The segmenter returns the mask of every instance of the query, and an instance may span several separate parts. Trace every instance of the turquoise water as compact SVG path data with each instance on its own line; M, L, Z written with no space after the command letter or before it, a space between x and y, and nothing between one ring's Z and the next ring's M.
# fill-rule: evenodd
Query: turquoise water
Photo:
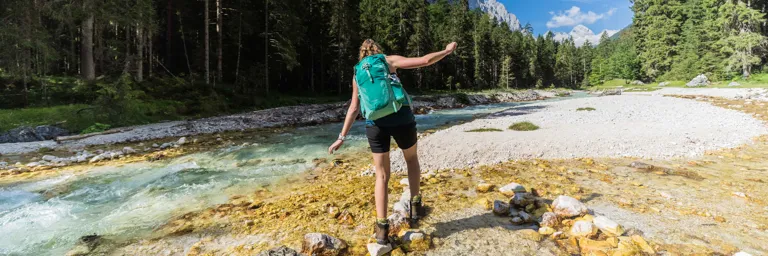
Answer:
M90 171L78 174L66 173L53 178L0 188L0 250L0 255L64 255L75 243L80 236L98 234L108 239L121 240L146 236L155 228L167 222L170 218L226 202L230 196L247 193L282 178L301 173L311 168L313 159L332 157L327 154L327 147L336 139L342 124L336 123L302 128L253 140L246 146L235 146L217 150L189 155L166 161L137 163L116 167L95 167ZM476 116L531 103L503 103L439 111L417 116L418 130L424 130L449 125L456 122L471 120ZM357 122L352 129L351 137L341 152L365 149L367 145L363 122ZM580 94L569 98L585 96Z

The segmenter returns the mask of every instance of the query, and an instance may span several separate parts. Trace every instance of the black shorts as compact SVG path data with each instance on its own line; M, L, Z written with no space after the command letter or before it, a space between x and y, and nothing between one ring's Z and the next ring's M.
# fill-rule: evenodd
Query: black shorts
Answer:
M371 150L374 153L386 153L390 151L390 146L391 138L394 138L399 148L404 149L408 149L414 146L417 142L417 135L416 122L409 124L391 127L381 127L373 125L366 125L366 133Z

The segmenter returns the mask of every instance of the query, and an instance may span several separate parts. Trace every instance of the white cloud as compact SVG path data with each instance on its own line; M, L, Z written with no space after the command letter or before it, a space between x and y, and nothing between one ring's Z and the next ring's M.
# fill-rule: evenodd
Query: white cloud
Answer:
M563 41L571 37L573 38L574 42L577 47L581 47L584 43L588 41L595 45L599 44L601 36L605 33L610 37L620 31L618 30L604 30L600 33L596 34L590 29L582 25L578 25L569 33L558 32L554 34L554 39L558 41Z
M552 18L546 24L548 28L556 28L566 26L573 26L581 24L592 24L601 19L611 16L616 12L616 8L612 8L607 13L597 14L591 11L585 13L581 11L581 8L574 6L568 10L557 13L551 12Z

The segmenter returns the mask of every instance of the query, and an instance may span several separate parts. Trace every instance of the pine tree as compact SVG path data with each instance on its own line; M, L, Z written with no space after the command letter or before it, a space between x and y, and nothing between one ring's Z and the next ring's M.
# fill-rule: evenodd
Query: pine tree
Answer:
M765 48L767 41L766 36L759 32L760 27L766 23L765 14L751 8L745 3L740 0L729 0L719 8L720 16L718 23L724 28L724 33L725 37L718 41L717 45L722 47L721 51L728 56L725 61L727 71L740 71L743 78L748 78L751 74L752 67L760 63L762 54Z

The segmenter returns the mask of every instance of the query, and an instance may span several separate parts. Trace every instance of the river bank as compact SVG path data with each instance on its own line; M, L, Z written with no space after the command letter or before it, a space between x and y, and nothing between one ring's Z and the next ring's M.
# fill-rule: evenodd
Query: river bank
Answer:
M336 103L276 108L240 114L195 120L170 122L116 129L99 134L84 136L78 136L73 139L62 139L37 142L0 144L0 175L24 174L33 171L114 160L131 157L135 160L158 158L165 150L182 148L185 153L197 152L213 145L228 145L238 140L239 134L248 131L265 131L330 123L343 121L348 106L344 103ZM416 113L422 114L441 109L454 109L470 106L509 102L531 101L568 95L568 91L527 90L519 91L445 95L414 96L413 107Z
M492 214L486 203L507 198L502 192L492 189L487 193L478 189L483 183L499 187L512 182L518 183L550 202L560 195L568 195L586 203L593 215L606 217L622 225L628 234L644 237L653 252L671 255L732 255L740 251L757 255L768 252L768 220L765 216L768 204L760 195L768 193L760 176L768 169L768 139L761 137L737 148L711 151L687 159L585 158L558 160L529 159L505 161L488 165L436 170L430 170L423 180L423 192L431 211L420 228L430 239L430 249L414 253L430 255L495 255L499 254L532 255L566 255L575 253L567 238L536 234L530 226L510 223L508 219ZM349 244L348 255L365 255L373 217L372 192L373 177L360 176L359 171L368 167L369 159L365 152L341 156L307 174L250 194L234 197L226 204L178 217L159 230L152 239L113 245L112 255L148 255L162 253L173 255L251 255L282 244L300 251L305 234L313 232L329 233ZM740 111L758 118L768 122L768 109L745 101L706 98L697 98L715 106ZM403 185L390 181L390 204L396 203ZM584 253L584 243L575 241L576 253ZM603 252L616 252L616 247L605 247ZM391 179L397 181L405 176L398 175Z

